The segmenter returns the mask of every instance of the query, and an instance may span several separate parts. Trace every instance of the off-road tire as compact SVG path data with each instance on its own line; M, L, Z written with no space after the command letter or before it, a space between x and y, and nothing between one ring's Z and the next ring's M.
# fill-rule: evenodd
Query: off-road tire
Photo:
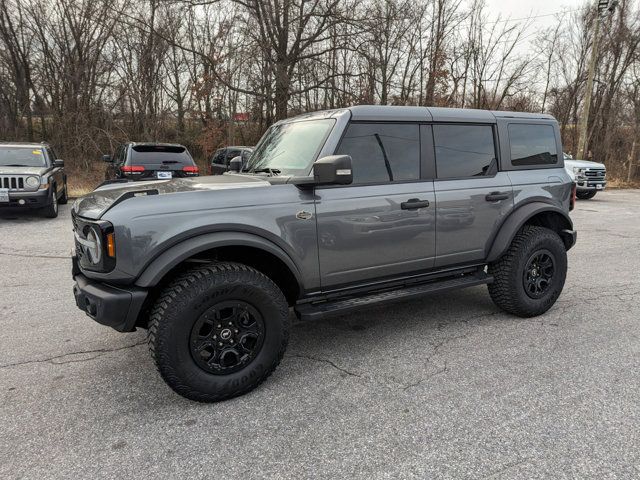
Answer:
M597 190L589 190L591 191L579 192L581 191L576 192L576 197L581 200L587 200L593 198L597 194Z
M275 369L283 357L288 341L290 326L288 304L282 292L267 276L252 268L239 263L223 262L201 265L179 275L165 287L151 310L148 327L148 344L151 355L160 374L167 384L180 395L199 402L217 402L245 394L260 385ZM202 368L193 357L190 344L192 331L201 315L216 305L231 301L247 302L261 314L264 327L263 342L254 359L238 371L224 375L211 373Z
M58 201L59 204L62 205L66 205L68 202L68 190L66 181L65 181L62 194Z
M506 312L522 317L531 317L543 314L554 304L562 291L565 282L567 269L567 259L565 246L559 235L552 230L542 227L525 225L516 235L506 253L500 259L488 265L488 273L494 277L494 281L488 285L490 296L495 304ZM542 251L550 252L554 258L554 274L545 292L538 298L532 298L526 291L523 279L528 262L534 255Z
M55 185L51 185L51 191L48 205L41 209L41 213L44 217L49 218L56 218L58 215L58 199L56 193L56 189Z

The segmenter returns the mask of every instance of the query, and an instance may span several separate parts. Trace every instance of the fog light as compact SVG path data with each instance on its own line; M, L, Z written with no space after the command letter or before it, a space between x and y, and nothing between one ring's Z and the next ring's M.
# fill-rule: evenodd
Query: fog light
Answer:
M19 205L25 205L26 201L23 199L21 199L18 201Z

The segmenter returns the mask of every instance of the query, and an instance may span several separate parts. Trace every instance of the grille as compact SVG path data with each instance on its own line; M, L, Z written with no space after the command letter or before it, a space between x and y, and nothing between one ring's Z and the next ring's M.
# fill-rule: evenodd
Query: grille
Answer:
M11 190L20 191L25 189L24 183L25 177L19 176L0 176L0 188L5 188Z
M586 176L588 180L604 180L606 175L606 170L602 169L587 169L585 172L585 176Z

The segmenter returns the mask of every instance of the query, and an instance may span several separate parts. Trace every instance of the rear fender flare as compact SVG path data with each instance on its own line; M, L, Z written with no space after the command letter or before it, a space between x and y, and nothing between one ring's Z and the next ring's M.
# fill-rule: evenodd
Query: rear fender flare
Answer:
M542 202L532 202L522 206L511 213L501 226L492 243L487 256L487 263L493 262L502 256L508 249L518 231L531 219L537 215L544 212L551 212L559 218L561 228L557 232L563 239L568 250L574 245L570 239L564 238L572 236L567 233L574 230L572 221L567 213L558 207Z

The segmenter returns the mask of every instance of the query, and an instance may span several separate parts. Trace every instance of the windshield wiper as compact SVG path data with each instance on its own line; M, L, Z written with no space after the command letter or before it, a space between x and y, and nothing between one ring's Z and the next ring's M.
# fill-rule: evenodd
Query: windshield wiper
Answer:
M0 166L15 167L29 167L29 165L19 164L3 164L5 165L0 165Z
M274 169L266 167L267 168L264 168L252 170L252 173L267 173L272 176L276 176L282 172L278 169Z

